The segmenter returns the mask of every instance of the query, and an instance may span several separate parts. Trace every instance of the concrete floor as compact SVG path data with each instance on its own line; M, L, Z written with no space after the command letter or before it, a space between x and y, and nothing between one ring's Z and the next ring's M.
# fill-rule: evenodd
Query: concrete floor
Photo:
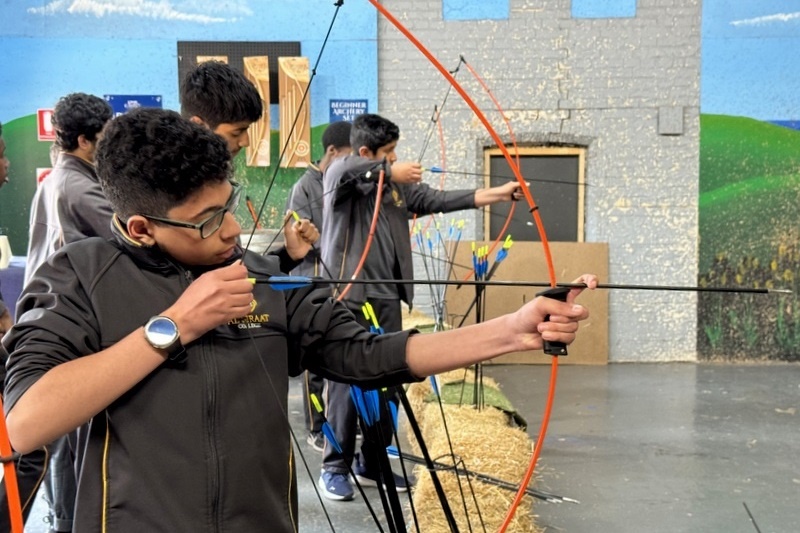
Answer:
M757 532L800 532L800 365L738 366L678 364L649 365L630 364L599 367L562 367L552 420L540 463L539 488L580 500L581 505L538 504L539 524L548 532ZM491 373L504 387L505 392L528 420L538 425L550 369L528 367L523 376L518 368L496 367ZM742 502L747 505L758 527L752 523Z
M537 488L579 500L580 504L537 503L538 523L548 533L562 532L671 533L677 532L774 533L800 532L800 365L747 366L676 364L622 364L597 367L561 367L553 414L540 463ZM500 383L508 397L531 424L530 432L537 432L550 373L549 366L489 366L486 372ZM353 502L325 502L336 531L354 533L377 531L358 495ZM308 476L298 464L301 533L330 531ZM315 482L319 471L319 456L305 443L300 408L299 382L292 381L289 416L296 427ZM46 533L40 501L26 529L27 533ZM748 507L756 523L751 522L743 503ZM375 489L366 489L374 501Z

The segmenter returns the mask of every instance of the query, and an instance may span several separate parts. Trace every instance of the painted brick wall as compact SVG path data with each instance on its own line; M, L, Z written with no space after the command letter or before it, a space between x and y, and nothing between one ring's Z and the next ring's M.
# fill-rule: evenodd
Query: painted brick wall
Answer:
M610 283L694 285L697 278L700 25L701 0L639 0L634 18L571 19L569 0L512 0L509 20L443 21L441 0L406 0L386 4L449 69L457 64L460 53L483 76L504 108L521 143L581 144L587 147L586 241L610 243ZM695 360L696 356L696 297L690 293L616 291L610 294L610 360L615 361ZM401 129L400 158L417 159L434 106L441 104L447 83L394 27L381 18L379 22L379 112L397 122ZM449 168L482 173L482 148L493 144L487 133L455 93L450 94L443 115ZM500 132L505 130L501 118L465 71L458 76ZM467 213L466 238L483 238L478 212ZM478 177L448 178L446 189L480 186ZM426 167L438 163L438 144L434 141L422 160ZM422 308L427 304L425 291L419 289L415 305Z

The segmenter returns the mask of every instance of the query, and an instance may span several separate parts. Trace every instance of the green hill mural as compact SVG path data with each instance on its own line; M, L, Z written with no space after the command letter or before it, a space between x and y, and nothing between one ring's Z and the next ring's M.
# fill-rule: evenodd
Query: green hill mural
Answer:
M6 142L6 154L10 162L9 183L0 190L0 225L7 230L13 255L25 255L27 251L28 229L30 206L36 187L35 173L37 168L47 168L51 166L49 154L51 143L38 141L36 114L9 121L3 124L3 137Z
M800 360L800 310L796 293L800 264L800 132L749 118L717 115L702 115L701 120L699 220L700 234L699 281L700 285L782 288L796 291L790 296L759 296L704 294L699 299L698 345L701 357L708 359Z
M29 215L31 200L35 192L35 169L50 167L49 151L51 143L37 141L36 115L29 115L3 124L3 136L7 144L7 155L11 163L10 182L0 192L0 227L7 230L14 255L25 255L27 248ZM278 131L273 131L271 135L271 167L249 167L245 165L244 150L234 159L235 177L244 186L246 194L252 199L256 209L260 207L276 168L281 149ZM305 170L298 168L288 169L280 168L277 173L261 221L262 227L275 228L280 226L288 193L291 187ZM322 158L321 136L328 124L324 124L311 128L312 160ZM253 223L243 202L236 214L244 229L252 228Z

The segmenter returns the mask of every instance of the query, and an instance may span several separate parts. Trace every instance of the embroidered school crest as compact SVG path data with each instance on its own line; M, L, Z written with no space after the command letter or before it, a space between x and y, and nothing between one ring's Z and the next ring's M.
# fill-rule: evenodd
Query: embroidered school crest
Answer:
M269 322L269 313L256 313L256 311L258 304L257 300L253 299L250 304L250 313L243 317L234 319L228 322L228 325L237 327L240 329L244 329L261 328L263 324Z
M392 199L396 207L402 207L403 205L403 201L397 189L392 189Z

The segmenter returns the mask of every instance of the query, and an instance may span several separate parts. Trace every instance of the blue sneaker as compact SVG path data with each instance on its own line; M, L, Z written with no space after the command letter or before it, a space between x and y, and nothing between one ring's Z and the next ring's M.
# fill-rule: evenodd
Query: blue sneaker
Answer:
M363 487L377 487L380 476L379 471L366 467L361 461L358 454L353 471L356 479ZM396 488L398 492L407 492L409 487L406 483L406 481L402 476L392 472ZM409 484L414 485L414 480L409 476ZM382 485L386 490L386 484Z
M333 472L328 472L323 470L318 482L318 486L324 496L328 499L338 501L348 501L354 499L354 491L347 475Z

